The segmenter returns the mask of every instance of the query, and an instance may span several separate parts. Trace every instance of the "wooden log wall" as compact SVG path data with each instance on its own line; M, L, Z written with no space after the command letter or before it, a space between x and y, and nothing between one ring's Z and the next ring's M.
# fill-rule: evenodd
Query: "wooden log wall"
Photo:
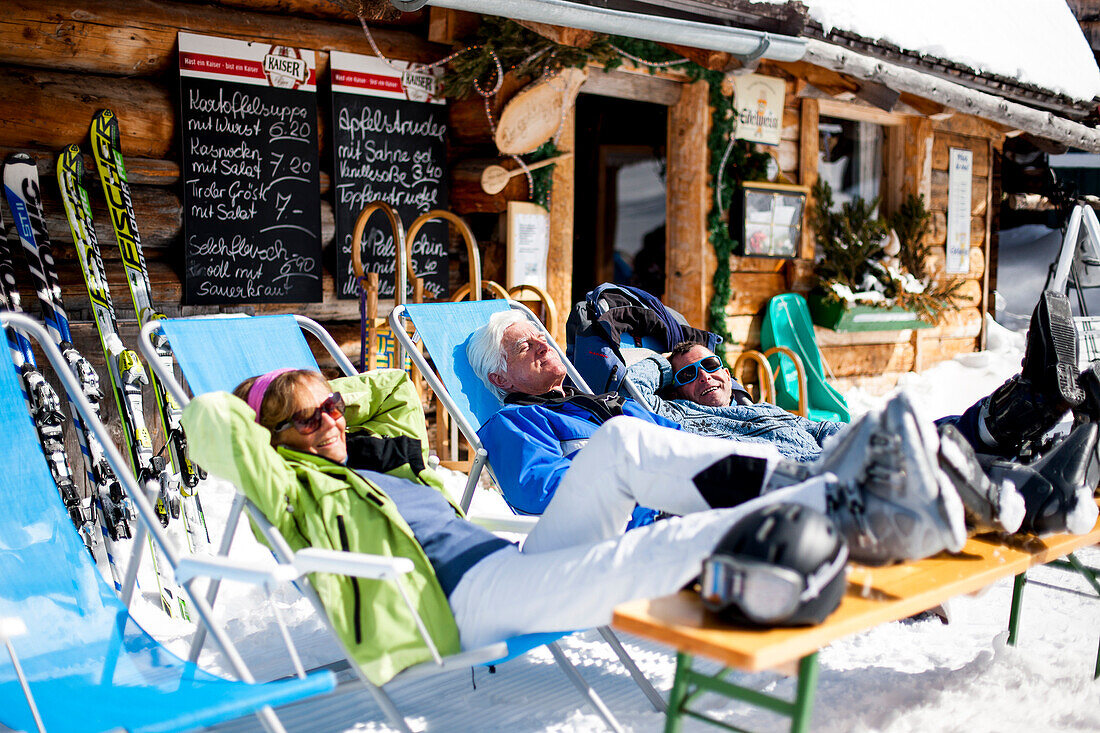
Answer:
M970 268L963 278L961 309L944 313L938 325L930 329L846 334L815 326L818 343L842 387L858 384L880 392L892 389L899 376L980 348L984 316L989 299L987 266L991 219L992 158L1004 140L1002 129L976 118L956 113L938 121L925 117L909 106L903 124L889 128L883 153L886 160L886 206L895 206L910 192L923 194L933 217L929 241L933 246L929 268L940 278L944 278L949 148L967 148L975 154L972 187ZM799 258L789 260L733 256L730 261L732 294L725 311L732 338L728 354L731 358L744 349L760 349L760 329L768 299L779 293L793 291L805 294L815 285L812 238L807 238ZM787 79L787 85L780 146L768 149L779 165L782 181L812 186L816 180L818 97L833 93L850 95L855 88L844 87L841 77L824 75L805 64L764 64L758 73ZM879 111L867 109L870 117Z
M319 79L327 78L329 50L372 54L370 45L355 17L326 0L217 0L213 2L154 0L6 0L0 19L0 154L24 150L38 160L48 227L58 261L63 297L72 321L76 345L96 366L106 386L106 369L90 313L89 302L57 191L54 166L56 152L72 142L80 143L88 154L88 130L94 111L111 107L120 119L124 155L156 307L171 317L224 310L258 313L298 312L322 320L352 358L358 357L358 302L335 299L332 275L334 226L330 189L331 159L329 144L330 105L323 84L318 95L322 225L325 268L322 303L240 306L225 308L181 306L183 261L178 112L177 31L183 31L296 46L317 51ZM450 49L425 39L426 14L420 11L370 25L380 51L390 58L429 62L444 57ZM136 350L138 332L113 233L108 222L98 179L85 181L92 199L96 226L124 342ZM16 263L24 309L37 314L37 300ZM108 415L117 429L113 405L108 397ZM150 410L146 420L151 428L159 422ZM89 154L85 167L95 170ZM70 456L80 455L73 442Z

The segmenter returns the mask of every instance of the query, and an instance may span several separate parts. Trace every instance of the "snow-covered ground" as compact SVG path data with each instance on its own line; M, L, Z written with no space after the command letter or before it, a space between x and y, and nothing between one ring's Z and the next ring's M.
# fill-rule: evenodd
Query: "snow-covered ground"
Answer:
M1091 680L1100 629L1100 606L1082 579L1045 567L1034 571L1025 596L1021 638L1017 648L1005 645L1011 583L1000 581L980 596L954 598L949 605L950 624L930 617L888 624L833 644L819 655L821 671L812 728L825 731L965 731L1100 730L1100 684ZM392 694L415 730L456 731L588 731L602 727L543 649L501 666L494 675L482 668L394 686ZM932 417L959 411L1018 370L1024 337L992 324L988 351L961 356L919 374L906 375L901 384ZM216 608L258 679L287 675L292 667L259 591L234 584L225 586ZM626 727L639 731L660 731L664 716L652 711L594 630L565 639L563 647ZM280 712L290 731L390 730L379 710L363 690L353 690L287 708ZM272 598L290 625L307 667L333 662L340 655L306 602L289 589L281 589ZM156 607L152 578L145 575L134 612L142 624L177 653L185 657L191 625L169 619ZM670 687L675 666L675 654L657 644L626 636L626 645L650 680L664 693ZM735 725L757 730L777 730L783 723L772 715L715 697L704 697L701 706ZM227 484L212 480L201 491L208 521L216 543L232 496ZM776 673L735 674L738 681L764 691L793 694L793 681ZM243 526L235 537L234 556L268 562L268 554ZM855 390L846 396L857 414L880 403L883 399ZM481 490L476 510L506 512L497 495ZM200 663L208 669L226 671L219 654L205 650ZM219 728L258 730L254 717ZM1079 554L1089 564L1100 565L1100 551L1094 548ZM687 721L687 730L704 730L702 723Z

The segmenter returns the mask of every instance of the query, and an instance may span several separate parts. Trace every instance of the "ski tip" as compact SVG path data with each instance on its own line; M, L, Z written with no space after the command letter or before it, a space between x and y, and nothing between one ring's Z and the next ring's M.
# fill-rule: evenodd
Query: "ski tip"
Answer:
M8 153L4 160L4 165L24 164L29 165L34 165L34 160L30 155L25 152L19 151Z
M58 164L59 174L70 169L79 181L84 177L85 169L83 155L78 144L74 143L64 148L59 155L58 160Z

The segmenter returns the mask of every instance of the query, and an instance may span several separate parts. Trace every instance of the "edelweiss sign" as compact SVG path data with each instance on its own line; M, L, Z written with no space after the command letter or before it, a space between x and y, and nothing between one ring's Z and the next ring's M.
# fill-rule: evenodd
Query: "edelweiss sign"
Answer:
M781 125L786 82L782 79L753 74L735 77L735 104L738 117L734 137L739 139L773 145L778 145L780 141Z

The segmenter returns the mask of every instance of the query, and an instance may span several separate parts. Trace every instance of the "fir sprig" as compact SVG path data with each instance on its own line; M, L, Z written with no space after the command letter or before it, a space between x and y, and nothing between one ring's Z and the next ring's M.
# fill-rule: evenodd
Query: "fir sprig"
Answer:
M827 284L839 283L853 291L867 290L867 277L875 278L878 270L872 265L883 258L883 241L888 233L887 225L875 216L879 198L869 203L857 198L843 204L840 210L835 211L831 187L823 180L818 180L813 189L814 206L811 221L821 258L816 262L816 271L821 282Z
M934 279L927 266L932 246L928 240L932 215L925 207L923 196L909 194L897 211L888 216L889 225L898 236L900 247L898 258L903 269L925 285L921 293L903 292L901 298L904 305L928 320L935 321L944 310L958 310L962 301L960 291L965 281L960 278L950 278L941 282Z

